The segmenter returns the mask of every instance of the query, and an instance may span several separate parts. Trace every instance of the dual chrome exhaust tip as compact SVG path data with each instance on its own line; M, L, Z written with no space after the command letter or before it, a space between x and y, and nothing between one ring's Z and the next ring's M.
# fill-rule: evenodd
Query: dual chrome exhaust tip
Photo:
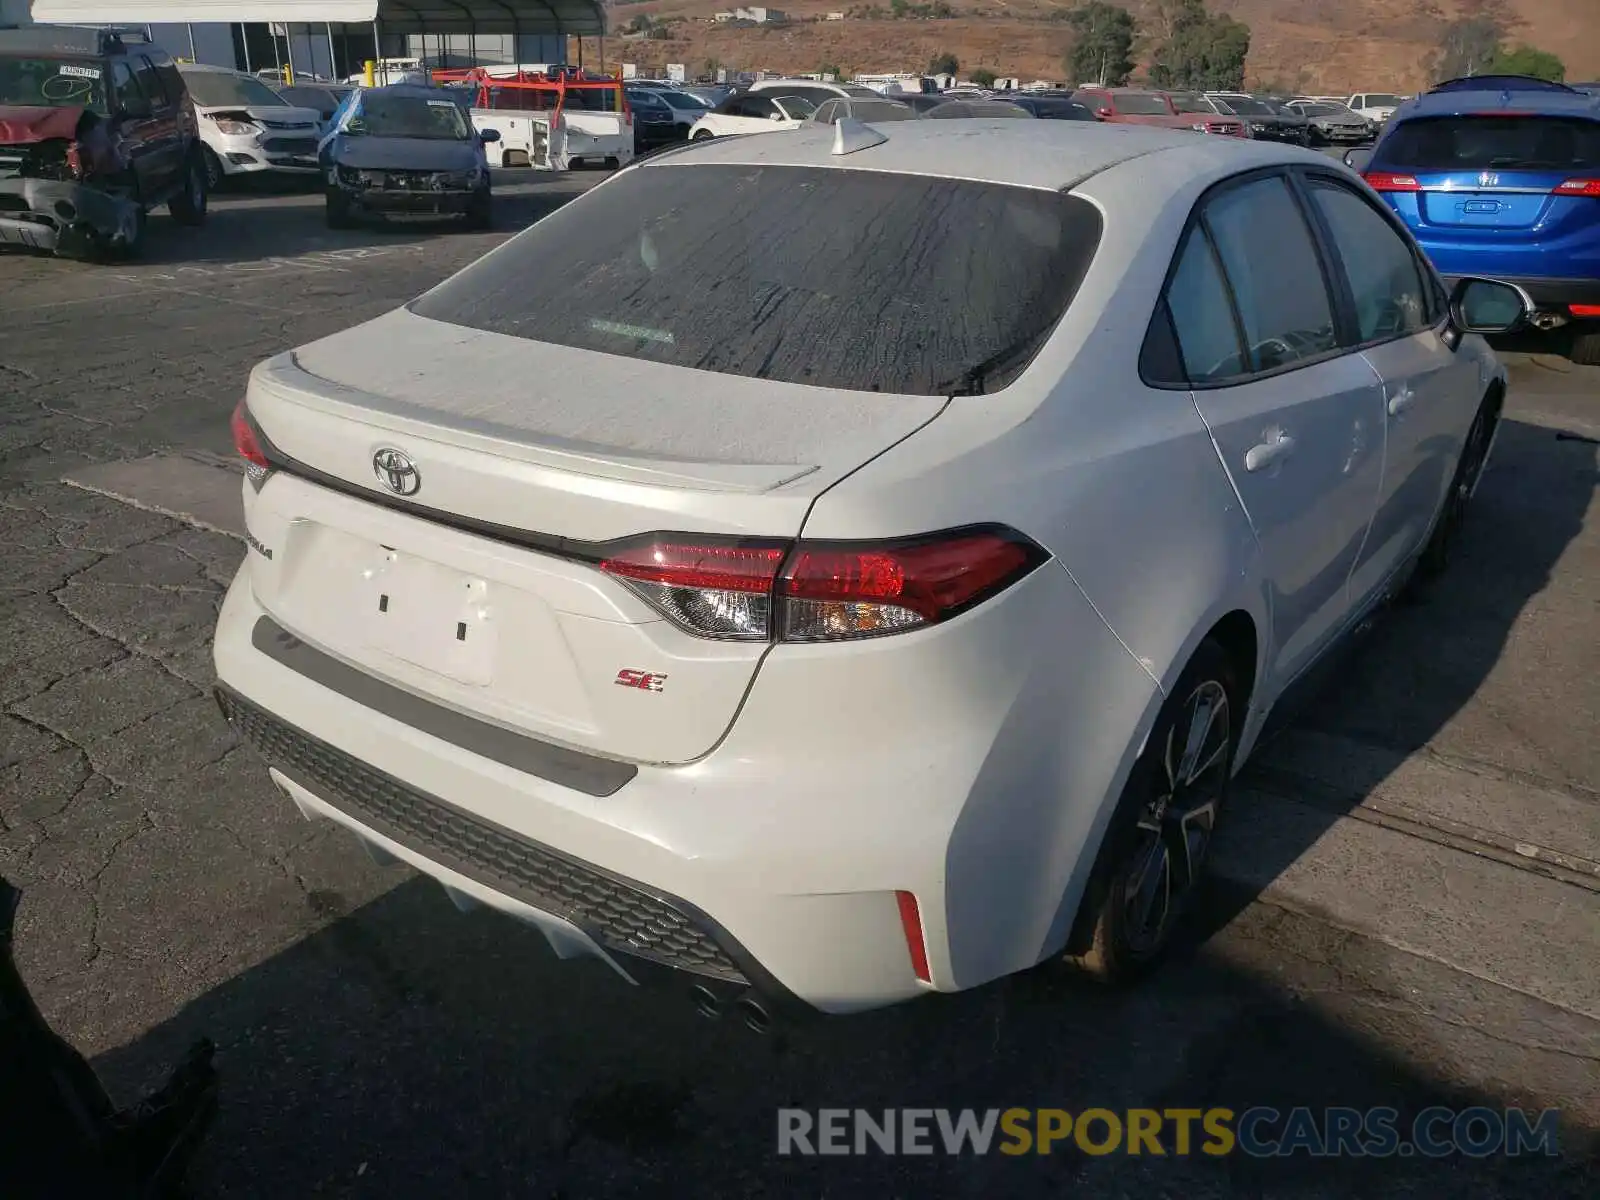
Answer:
M748 993L727 1004L708 988L702 985L694 985L690 990L691 1002L698 1013L708 1019L718 1019L726 1012L730 1011L738 1017L748 1029L759 1034L769 1034L773 1025L773 1018L764 1006L752 994Z

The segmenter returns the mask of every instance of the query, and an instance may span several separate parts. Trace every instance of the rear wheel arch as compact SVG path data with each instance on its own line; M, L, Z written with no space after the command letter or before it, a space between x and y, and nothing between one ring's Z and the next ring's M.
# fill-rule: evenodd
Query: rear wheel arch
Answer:
M1260 642L1255 619L1243 609L1234 609L1215 622L1201 640L1211 639L1221 645L1233 663L1240 694L1234 698L1241 716L1248 711L1259 670Z

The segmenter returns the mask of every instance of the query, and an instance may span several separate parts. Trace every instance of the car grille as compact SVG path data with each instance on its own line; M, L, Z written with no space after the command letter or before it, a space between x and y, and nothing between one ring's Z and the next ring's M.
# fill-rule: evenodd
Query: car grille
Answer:
M316 129L315 122L299 121L284 121L262 120L261 124L265 127L271 129L297 130L310 129Z
M1236 136L1241 133L1242 128L1238 123L1220 122L1209 125L1209 132L1219 135Z
M263 140L261 146L264 153L288 156L315 156L318 143L315 137L271 137Z
M739 983L747 980L732 960L691 917L663 899L427 795L284 722L223 687L216 696L227 721L256 747L267 763L350 816L396 842L475 881L572 922L605 947L690 972Z

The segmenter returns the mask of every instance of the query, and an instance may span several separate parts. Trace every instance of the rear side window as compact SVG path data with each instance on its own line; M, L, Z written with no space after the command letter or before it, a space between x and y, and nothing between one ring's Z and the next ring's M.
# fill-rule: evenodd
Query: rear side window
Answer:
M1315 178L1307 184L1312 200L1323 218L1338 252L1336 258L1348 281L1356 312L1358 345L1418 332L1430 326L1430 308L1422 274L1409 246L1382 215L1363 198L1342 185Z
M834 169L706 165L647 167L626 172L544 220L414 302L410 309L423 317L538 341L732 375L860 391L926 395L994 392L1021 373L1069 306L1100 242L1101 217L1091 204L1063 193L928 176Z
M1247 369L1242 356L1236 321L1223 277L1210 242L1201 228L1192 229L1167 289L1167 302L1182 361L1189 380L1195 383L1214 383L1244 374Z
M1269 177L1227 189L1206 204L1204 214L1237 303L1253 370L1266 372L1337 349L1333 306L1311 232L1285 178Z
M131 59L135 69L134 73L142 91L150 100L154 106L163 107L172 101L166 94L162 80L154 63L148 57L141 56Z
M1600 169L1600 122L1580 118L1495 115L1419 119L1405 122L1385 138L1378 155L1384 164L1424 171L1478 171L1511 170L1590 171Z

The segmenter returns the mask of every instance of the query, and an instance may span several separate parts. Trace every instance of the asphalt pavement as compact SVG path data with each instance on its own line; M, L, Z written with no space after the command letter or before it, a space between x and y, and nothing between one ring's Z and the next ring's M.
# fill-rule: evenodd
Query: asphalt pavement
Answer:
M196 1036L218 1042L224 1105L196 1170L197 1195L227 1197L1055 1195L1541 1197L1594 1195L1600 1100L1600 541L1595 519L1600 372L1517 353L1511 406L1457 563L1428 598L1386 616L1328 691L1240 780L1213 887L1186 949L1161 976L1129 994L1106 992L1050 967L967 994L758 1037L729 1021L707 1023L679 996L632 991L595 962L557 962L540 936L499 915L457 912L435 885L403 869L372 866L348 836L304 822L221 721L210 698L209 636L223 589L242 556L227 419L253 362L394 308L602 177L504 173L496 232L327 231L314 194L225 196L197 235L156 217L143 261L108 267L0 256L0 871L25 889L17 956L45 1014L123 1096L153 1082ZM779 1108L1246 1107L1560 1107L1562 1156L1525 1159L1093 1155L1065 1142L1050 1156L779 1158Z

